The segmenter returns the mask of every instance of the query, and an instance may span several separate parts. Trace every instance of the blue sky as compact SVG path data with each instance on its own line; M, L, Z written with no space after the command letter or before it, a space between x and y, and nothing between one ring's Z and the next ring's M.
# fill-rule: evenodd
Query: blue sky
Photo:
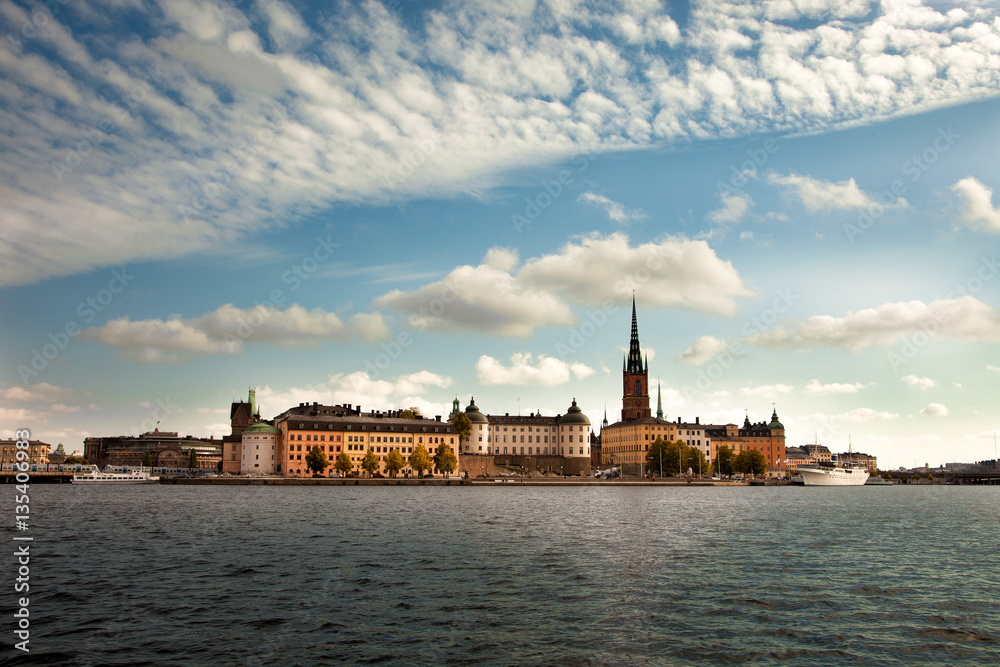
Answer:
M27 427L39 438L77 450L86 436L136 433L153 426L197 435L228 434L228 404L254 386L268 418L301 401L348 402L378 409L418 406L427 414L446 414L455 395L490 412L563 412L574 397L595 424L621 407L620 363L628 339L633 288L651 375L661 377L666 418L719 423L766 419L775 403L793 445L819 440L839 452L851 442L889 467L992 458L1000 366L1000 193L1000 19L996 3L841 2L697 3L444 3L130 2L0 5L0 197L1 420L6 431Z

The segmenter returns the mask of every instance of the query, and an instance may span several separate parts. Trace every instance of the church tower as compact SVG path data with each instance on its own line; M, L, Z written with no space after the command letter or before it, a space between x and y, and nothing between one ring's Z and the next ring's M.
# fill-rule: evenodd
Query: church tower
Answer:
M650 417L648 382L648 359L644 362L642 358L638 336L635 300L633 295L631 335L629 350L623 362L623 404L621 417L622 421Z

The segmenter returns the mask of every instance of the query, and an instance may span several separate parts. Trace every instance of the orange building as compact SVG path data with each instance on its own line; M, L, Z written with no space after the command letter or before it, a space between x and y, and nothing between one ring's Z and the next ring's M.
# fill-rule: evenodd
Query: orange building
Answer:
M305 462L305 457L314 445L326 454L330 464L324 475L332 474L337 456L345 451L351 459L352 471L362 474L361 464L369 447L378 458L380 474L385 472L385 459L392 450L398 450L406 462L416 445L423 445L432 458L441 444L448 444L457 457L458 451L458 434L452 425L437 417L433 420L421 418L411 419L401 417L399 411L361 413L360 407L345 405L328 406L302 403L275 418L274 422L279 431L278 460L277 472L287 477L308 477L312 475ZM407 462L400 475L414 474Z

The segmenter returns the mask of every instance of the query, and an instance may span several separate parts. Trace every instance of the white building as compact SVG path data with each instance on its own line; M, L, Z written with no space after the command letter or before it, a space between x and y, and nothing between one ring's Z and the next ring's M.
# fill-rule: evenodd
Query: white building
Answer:
M242 451L240 473L245 474L267 474L276 472L279 430L275 427L263 422L258 422L247 427L242 433Z

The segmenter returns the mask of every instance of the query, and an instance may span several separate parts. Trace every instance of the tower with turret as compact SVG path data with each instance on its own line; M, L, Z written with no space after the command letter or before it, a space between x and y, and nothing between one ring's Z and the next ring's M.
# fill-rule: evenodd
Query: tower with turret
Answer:
M635 299L633 295L631 333L629 349L623 361L623 404L621 416L622 421L634 420L651 416L650 401L648 386L648 358L644 361L642 357L638 335Z

